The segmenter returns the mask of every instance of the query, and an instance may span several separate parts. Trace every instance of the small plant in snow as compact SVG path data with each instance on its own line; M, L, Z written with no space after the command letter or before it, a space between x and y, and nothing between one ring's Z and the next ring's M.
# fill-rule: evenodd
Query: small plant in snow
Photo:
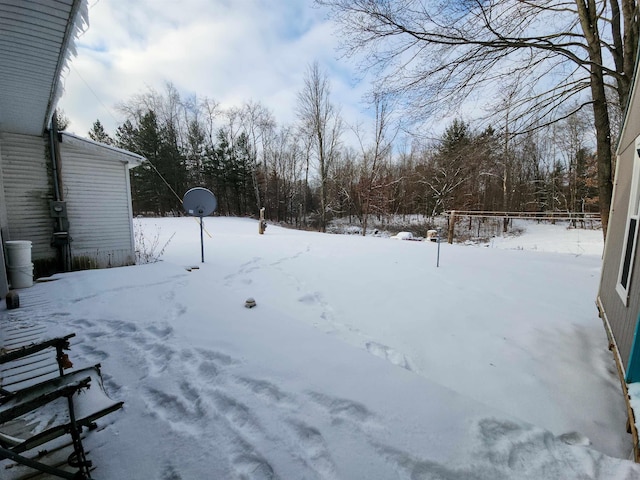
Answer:
M160 239L161 229L156 225L155 235L149 236L149 232L145 230L141 222L138 219L134 224L134 234L135 246L136 264L146 264L158 262L174 236L175 232L171 236L164 244L160 249Z

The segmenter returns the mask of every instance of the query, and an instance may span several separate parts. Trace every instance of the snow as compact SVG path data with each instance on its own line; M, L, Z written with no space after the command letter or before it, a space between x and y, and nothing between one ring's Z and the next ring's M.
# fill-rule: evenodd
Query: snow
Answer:
M205 264L200 263L200 228L194 218L140 219L139 223L150 238L159 231L159 249L170 239L158 264L70 273L21 291L21 302L30 319L46 323L52 334L76 333L70 354L77 368L100 361L109 395L126 403L124 409L101 420L102 430L88 434L87 441L97 478L108 479L299 479L639 479L640 467L627 460L633 447L625 428L626 410L613 360L594 302L600 273L602 233L531 224L519 238L495 239L482 247L440 244L440 268L436 268L436 242L395 242L387 238L301 232L272 225L260 236L256 220L214 217L205 219ZM2 312L9 321L26 321L24 313ZM248 298L255 298L255 308L244 308Z
M413 240L414 238L412 233L410 232L400 231L402 232L399 232L395 235L390 237L390 238L400 240Z
M634 383L628 384L628 393L630 401L631 408L633 409L635 416L635 423L636 429L640 429L640 382L636 382Z
M526 235L514 235L502 237L494 237L487 245L495 248L529 250L544 252L569 253L576 255L602 255L604 243L601 230L574 228L568 228L564 225L540 224L520 220L515 222L516 229L521 228L526 230Z

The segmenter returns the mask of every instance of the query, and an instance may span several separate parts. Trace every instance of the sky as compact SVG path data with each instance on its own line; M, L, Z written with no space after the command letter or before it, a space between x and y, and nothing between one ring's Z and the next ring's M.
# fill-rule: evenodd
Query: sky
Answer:
M101 362L106 393L115 401L124 401L124 408L98 421L98 429L86 433L84 444L95 467L94 479L171 480L214 478L237 480L315 479L446 480L628 480L640 478L640 466L626 460L633 445L625 427L626 410L612 354L594 303L599 277L603 241L601 231L569 229L561 225L522 224L522 235L474 245L441 244L440 267L436 267L437 243L395 240L386 235L371 236L327 234L286 229L270 224L264 235L258 235L258 222L247 218L205 217L205 262L201 264L199 224L195 218L135 218L135 228L150 240L158 236L156 255L163 248L162 261L152 264L60 274L19 291L20 309L0 311L0 343L29 342L39 335L76 334L67 353L77 370ZM88 411L98 399L97 385L74 399L77 408ZM26 425L45 425L53 410L28 415ZM8 461L0 461L3 479L19 478L21 468L3 469ZM12 370L6 378L23 382L27 372ZM255 308L244 308L248 297L255 299Z
M64 92L59 105L70 121L69 131L84 136L98 118L111 135L124 119L114 106L150 89L163 91L167 82L171 82L184 98L195 95L216 100L224 107L239 106L248 101L260 102L271 110L280 125L295 122L296 95L302 88L307 69L315 60L330 77L333 103L340 106L343 119L352 126L364 120L362 99L367 89L366 82L357 81L358 75L351 61L339 59L337 37L325 11L313 6L313 1L223 0L186 0L179 2L167 0L88 0L89 27L76 41L77 56L72 59L64 77Z

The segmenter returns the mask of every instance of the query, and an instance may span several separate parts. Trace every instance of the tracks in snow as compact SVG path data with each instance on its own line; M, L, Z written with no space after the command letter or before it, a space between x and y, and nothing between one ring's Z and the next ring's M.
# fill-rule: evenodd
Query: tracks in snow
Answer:
M414 363L409 356L394 348L376 341L358 329L340 321L329 301L321 291L310 291L305 282L288 272L280 268L287 284L291 285L291 289L297 295L296 300L306 310L314 312L309 316L313 325L326 333L334 334L362 348L371 354L385 360L394 365L410 371L415 371ZM255 273L264 267L278 267L300 257L311 250L308 245L304 250L299 251L292 256L284 257L267 264L262 257L256 256L241 265L237 273L225 276L225 286L232 287L237 284L250 285L254 282Z
M320 391L297 390L285 382L254 375L244 367L243 360L224 348L197 348L180 341L171 323L189 312L177 300L174 287L158 299L166 304L167 318L151 322L104 318L79 319L65 313L48 314L48 319L61 325L72 325L79 334L72 350L73 357L84 363L112 361L120 368L105 368L105 386L112 395L125 401L134 414L151 417L204 452L215 452L217 460L223 459L224 478L254 480L300 478L333 480L350 477L345 473L344 446L365 451L365 458L376 463L378 478L396 478L410 480L444 479L451 480L493 478L499 480L517 477L526 479L541 478L551 472L560 478L569 464L576 472L576 478L613 478L610 464L598 452L574 448L565 444L577 439L556 437L540 429L497 419L483 419L473 425L470 435L473 451L464 457L472 461L467 465L444 465L429 460L429 447L424 445L424 456L400 449L387 438L385 422L364 404ZM404 368L412 368L407 358L381 344L370 341L364 345L369 352ZM178 457L168 457L155 478L159 480L183 480ZM202 452L201 462L212 461ZM318 296L313 294L309 297L313 306ZM123 358L112 358L113 352L119 352Z
M242 360L227 351L187 346L177 338L171 323L187 312L177 300L174 288L158 300L167 304L168 319L152 322L106 318L80 319L65 317L64 321L78 333L78 340L73 346L74 358L83 363L112 361L128 371L123 372L108 368L105 374L106 389L131 405L140 404L144 413L181 435L220 453L227 461L228 478L260 480L281 478L340 479L334 456L325 435L327 426L347 425L353 435L358 435L375 425L375 417L365 406L347 399L335 398L320 392L293 392L267 378L257 378L246 373ZM162 467L161 480L181 479L176 463L168 463ZM123 358L111 358L112 352L121 352ZM130 381L117 381L126 377Z

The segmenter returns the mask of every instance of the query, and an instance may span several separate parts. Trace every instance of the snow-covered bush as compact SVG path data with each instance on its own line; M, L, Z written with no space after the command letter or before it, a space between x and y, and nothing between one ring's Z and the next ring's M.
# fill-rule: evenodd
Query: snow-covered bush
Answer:
M413 234L410 232L403 231L398 233L394 236L390 237L398 240L413 240L414 238Z

